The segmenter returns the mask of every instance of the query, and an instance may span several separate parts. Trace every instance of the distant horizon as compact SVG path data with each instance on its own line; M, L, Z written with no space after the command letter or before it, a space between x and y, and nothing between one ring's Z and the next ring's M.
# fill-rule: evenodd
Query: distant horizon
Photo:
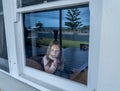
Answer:
M42 28L58 28L60 27L54 26L45 26ZM61 27L64 28L69 28L66 26L62 27L64 26ZM89 26L89 25L85 25L81 27L88 26ZM34 28L38 28L35 26L31 27Z

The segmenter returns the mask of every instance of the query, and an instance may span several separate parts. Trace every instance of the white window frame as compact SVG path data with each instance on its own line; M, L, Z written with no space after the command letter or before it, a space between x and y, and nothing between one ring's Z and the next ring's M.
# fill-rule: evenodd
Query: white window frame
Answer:
M94 19L97 17L96 11L95 12L92 10L96 10L92 7L95 6L94 3L95 0L91 1L93 2L91 4L90 0L64 0L56 1L48 3L39 4L37 5L33 5L25 7L17 8L16 1L17 0L14 0L14 4L16 7L16 8L14 7L14 17L13 19L14 23L14 27L12 27L13 30L17 30L18 31L14 31L14 41L12 41L13 47L13 54L10 55L9 59L13 60L10 65L11 65L10 68L12 75L18 79L19 79L39 89L44 91L48 91L58 89L55 91L58 91L62 89L66 91L95 91L95 90L97 87L98 69L99 49L100 35L100 31L95 31L96 27L93 25L98 26ZM90 29L89 50L89 54L88 63L89 61L88 68L88 76L87 85L82 85L84 84L78 83L73 81L58 77L54 75L51 75L47 73L40 71L37 70L30 67L25 66L25 56L24 43L23 28L22 17L22 13L25 13L35 11L39 11L48 9L52 9L56 8L73 6L78 5L87 4L85 3L89 3L90 13ZM11 36L7 35L8 42L10 42L10 37ZM10 54L12 50L8 50L9 54ZM11 58L14 54L15 58ZM19 69L14 70L13 67ZM13 34L8 31L7 33L10 33L11 35ZM93 13L96 14L96 15L92 15ZM46 84L47 84L47 86L43 85ZM100 25L100 21L99 19L99 23ZM4 2L5 5L5 1L3 0ZM96 1L95 4L97 3ZM12 43L7 43L10 44ZM100 14L99 12L98 14ZM9 30L8 28L7 30ZM96 58L95 56L96 54ZM37 79L37 83L36 81ZM12 5L12 2L11 3ZM96 17L93 17L94 16ZM7 22L7 19L6 20ZM56 89L53 89L54 88Z

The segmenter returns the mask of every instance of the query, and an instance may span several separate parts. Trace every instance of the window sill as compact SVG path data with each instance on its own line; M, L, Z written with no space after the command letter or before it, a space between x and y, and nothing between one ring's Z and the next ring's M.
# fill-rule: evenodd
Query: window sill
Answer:
M39 80L29 76L25 74L21 74L23 75L20 75L19 80L20 80L38 89L42 91L66 91L64 89L60 88L57 87L52 85Z

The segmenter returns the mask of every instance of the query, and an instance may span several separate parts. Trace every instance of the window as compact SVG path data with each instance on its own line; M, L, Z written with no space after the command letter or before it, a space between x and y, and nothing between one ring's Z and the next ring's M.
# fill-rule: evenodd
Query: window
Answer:
M23 7L33 5L45 3L56 1L60 1L58 0L17 0L18 2L18 7Z
M82 4L84 5L80 5L72 7L66 7L58 9L44 11L40 11L27 13L23 13L23 17L24 35L25 55L26 62L26 66L34 68L47 73L53 73L48 75L53 75L53 74L58 76L64 78L85 84L87 84L87 80L88 60L89 40L89 19L90 17L89 12L89 8L88 4ZM81 80L83 78L80 78L81 73L86 73L84 76L85 81ZM52 50L53 45L51 45L51 42L58 46L53 46L56 48L54 51L54 47ZM55 53L59 52L59 56L56 56L54 53L55 50ZM55 59L58 61L55 66L54 62L56 62Z
M4 21L3 12L2 5L2 1L0 0L0 69L4 70L8 72L9 72L8 61L7 51L6 42L5 32L4 25Z
M8 46L8 51L10 63L10 71L11 75L24 82L39 89L40 90L47 91L43 89L45 88L49 90L48 91L55 87L62 89L64 90L62 91L73 91L73 90L77 91L81 90L82 91L87 91L91 89L92 90L96 89L98 81L98 70L100 58L99 60L100 45L101 41L100 43L101 36L100 38L101 26L101 13L102 6L96 2L89 0L61 0L53 2L47 3L42 4L32 5L28 7L23 7L17 8L16 5L16 0L9 1L3 0L3 3L5 6L4 10L5 14L5 24L9 27L6 27L6 35ZM39 52L38 51L40 50L37 50L42 43L39 46L39 43L36 38L37 38L33 31L29 31L29 29L33 29L40 28L41 30L41 22L44 22L42 21L37 21L36 16L31 18L28 16L32 16L36 13L40 13L40 14L44 13L48 13L49 12L58 12L58 15L56 15L58 20L58 28L54 30L60 29L59 30L57 34L58 34L56 39L58 40L61 45L61 50L62 48L61 54L65 54L64 49L67 48L65 49L69 48L65 45L64 40L76 42L78 41L75 40L78 35L78 34L87 35L87 31L88 33L88 39L87 37L83 38L87 41L85 42L80 42L79 46L80 50L85 50L86 53L89 47L89 55L88 53L89 57L87 61L89 61L88 64L89 65L88 70L87 81L87 85L84 85L76 81L69 80L62 77L51 74L48 73L41 70L35 70L40 68L39 64L36 65L36 59L41 57L45 55L43 55L39 56ZM87 5L89 11L89 7L90 8L90 31L88 31L89 27L83 27L81 24L82 30L79 29L81 28L75 28L78 30L73 32L72 31L68 31L74 36L69 36L72 38L68 40L66 37L68 36L64 36L67 30L68 26L64 26L65 22L70 22L69 21L66 17L64 22L64 11L67 12L67 10L73 8L72 6L80 8L81 7L82 9L81 5L88 3L86 4L90 3L90 7ZM28 21L28 23L32 25L37 23L38 27L36 27L32 26L27 28L28 32L28 34L24 32L26 32L26 25L27 27L26 21ZM25 61L30 58L35 66L31 65ZM72 52L71 54L74 59L74 53ZM41 55L42 53L43 52L47 50L47 49L40 52ZM54 36L53 36L52 36L51 40L54 40ZM32 57L33 54L38 56ZM89 25L89 23L87 24L83 24L87 26ZM31 36L35 36L33 39L33 37L30 39ZM50 32L53 34L51 35L54 35L54 32ZM28 35L27 38L23 36ZM28 50L26 49L29 48L30 51L26 51ZM48 47L49 43L45 46ZM84 16L88 16L85 13ZM41 33L44 31L38 31ZM11 36L13 40L12 42L11 40ZM64 59L65 59L64 55L62 55ZM13 13L9 13L11 12L11 9ZM96 7L100 7L101 8L96 8ZM26 47L26 46L30 45L29 46L29 47ZM89 17L88 19L88 23L89 21ZM36 23L32 23L35 22L36 20ZM41 37L42 35L38 36ZM79 14L82 15L82 13ZM72 47L72 45L69 46ZM74 48L77 49L77 47ZM26 54L29 53L29 55ZM48 18L50 17L45 17ZM95 21L97 20L98 22ZM8 30L10 29L11 31ZM95 31L98 30L100 31ZM90 33L90 38L89 36ZM67 60L67 55L66 58Z

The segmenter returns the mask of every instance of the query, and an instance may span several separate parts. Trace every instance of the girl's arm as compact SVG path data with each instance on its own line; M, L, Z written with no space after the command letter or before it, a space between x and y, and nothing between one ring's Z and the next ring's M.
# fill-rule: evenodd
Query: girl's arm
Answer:
M48 64L49 60L48 61L45 55L43 58L43 60L44 68L46 72L50 73L54 73L56 69L56 65L55 67L54 62L51 62L53 63L49 66Z

